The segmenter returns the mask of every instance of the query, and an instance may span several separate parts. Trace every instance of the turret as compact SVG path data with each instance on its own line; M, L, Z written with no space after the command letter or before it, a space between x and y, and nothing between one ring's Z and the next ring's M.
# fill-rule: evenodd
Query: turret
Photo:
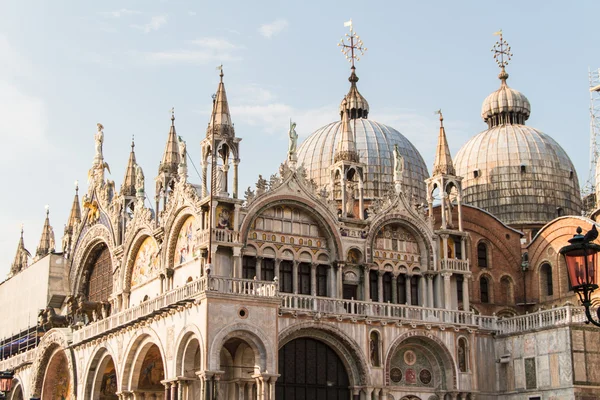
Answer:
M9 278L15 275L26 268L28 265L28 261L31 256L30 252L24 247L23 228L21 226L21 233L16 253L8 275Z
M36 250L36 253L34 261L41 259L55 250L55 239L53 229L50 224L49 217L49 206L46 206L46 216L39 244Z

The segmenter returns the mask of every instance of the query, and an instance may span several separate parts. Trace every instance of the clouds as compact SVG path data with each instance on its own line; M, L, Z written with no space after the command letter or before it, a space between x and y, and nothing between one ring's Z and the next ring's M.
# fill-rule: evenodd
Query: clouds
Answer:
M240 61L242 58L239 52L241 48L223 38L209 37L204 37L193 40L189 42L190 46L183 48L163 51L147 52L144 57L147 62L158 64L190 64L201 65L211 63L218 63L230 61Z
M116 18L120 18L126 16L141 14L141 12L136 10L133 10L125 9L124 8L119 10L107 12L103 12L100 14L104 15L108 17Z
M282 18L278 18L273 22L261 25L258 30L261 35L269 39L277 35L287 28L289 24L287 20Z
M149 22L145 24L140 25L136 24L130 26L141 31L146 34L159 29L163 26L167 24L167 15L160 15L158 16L153 16Z

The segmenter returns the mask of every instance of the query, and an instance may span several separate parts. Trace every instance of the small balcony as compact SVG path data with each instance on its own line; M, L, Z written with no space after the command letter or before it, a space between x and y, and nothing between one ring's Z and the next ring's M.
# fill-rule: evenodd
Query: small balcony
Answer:
M441 271L458 272L462 273L470 272L470 264L469 260L451 259L440 259Z
M226 229L212 228L212 243L223 245L224 244L230 244L239 243L240 235L239 231L235 231ZM207 248L209 243L209 229L202 230L199 235L199 245L203 248Z

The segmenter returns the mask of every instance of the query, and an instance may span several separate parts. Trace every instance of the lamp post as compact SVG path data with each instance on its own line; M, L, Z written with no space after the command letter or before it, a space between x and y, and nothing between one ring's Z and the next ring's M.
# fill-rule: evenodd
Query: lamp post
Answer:
M10 392L12 388L12 384L14 373L11 371L3 371L1 372L0 373L0 399L4 399L8 397L8 393Z
M600 245L591 243L599 234L594 225L592 229L583 236L581 227L577 227L577 233L569 241L570 244L560 249L560 253L564 256L570 285L573 291L578 294L580 300L585 309L587 319L586 323L591 323L600 327L600 309L597 310L597 321L592 315L591 309L592 305L591 298L592 294L598 287L598 264L597 253L600 252Z

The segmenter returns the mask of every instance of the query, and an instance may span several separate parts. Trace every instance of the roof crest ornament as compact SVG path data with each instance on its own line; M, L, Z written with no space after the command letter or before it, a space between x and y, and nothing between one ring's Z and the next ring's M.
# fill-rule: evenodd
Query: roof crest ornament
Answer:
M360 58L364 55L367 50L363 42L354 30L352 20L343 23L345 27L349 27L350 32L345 34L338 44L338 46L345 57L351 64L351 74L348 79L351 83L351 88L344 98L347 102L347 108L350 114L350 119L367 118L369 111L369 106L367 101L359 92L356 85L359 79L355 72L355 61L360 61ZM344 111L340 105L340 116L343 118Z
M505 68L509 63L513 55L511 52L511 48L508 44L506 40L503 39L503 34L502 30L497 31L493 34L499 36L499 40L495 42L495 43L491 50L494 54L494 58L496 62L501 69L501 71L498 77L502 80L503 84L505 84L507 79L510 76L506 73Z

